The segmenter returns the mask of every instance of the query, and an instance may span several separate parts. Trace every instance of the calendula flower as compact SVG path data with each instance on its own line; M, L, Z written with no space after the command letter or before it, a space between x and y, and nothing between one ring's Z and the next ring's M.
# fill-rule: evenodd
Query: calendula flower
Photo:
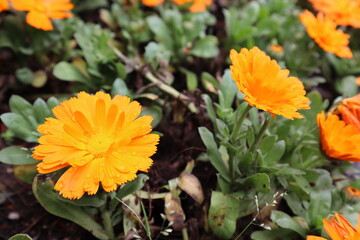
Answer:
M72 13L67 12L73 9L73 5L70 0L12 0L12 5L16 10L23 11L28 11L26 18L26 22L30 25L36 28L41 29L46 31L53 30L53 25L50 19L62 19L72 17Z
M358 28L360 27L360 2L357 0L335 0L337 1L331 0L308 0L311 2L314 9L325 14L331 18L337 25L346 26L352 26Z
M309 11L305 10L299 17L300 20L304 25L308 34L323 50L328 52L333 53L342 58L352 58L352 53L348 46L349 42L350 35L346 34L340 30L336 30L336 25L334 21L329 17L319 12L316 17Z
M283 47L281 45L275 44L271 44L270 47L269 47L272 52L279 53L283 53L284 51Z
M8 0L0 0L0 12L7 10L9 10L9 5Z
M331 158L348 161L360 161L360 145L358 144L360 140L360 132L354 125L350 124L346 124L345 121L341 120L338 115L329 112L326 117L324 112L317 115L317 119L320 133L320 137L321 147L325 155Z
M351 125L355 126L358 130L360 133L360 94L350 98L343 99L334 110L331 110L340 117L347 125Z
M343 215L336 213L335 212L335 217L330 217L330 221L326 219L323 219L324 228L327 233L331 239L332 240L359 240L360 238L360 214L359 217L359 222L356 228L353 227L350 223ZM307 236L306 240L326 240L325 238L314 236Z
M142 3L147 6L149 7L153 7L159 5L165 1L163 0L142 0Z
M98 92L93 96L81 91L77 97L63 102L52 110L56 118L47 118L45 123L39 126L38 131L43 135L39 140L40 145L33 150L33 158L42 162L38 164L38 172L43 173L49 173L65 167L69 167L54 186L65 198L74 199L81 198L86 191L89 195L97 193L100 183L105 191L111 191L116 190L118 184L122 184L136 178L137 170L146 172L153 162L150 157L156 152L156 148L159 138L158 134L150 134L152 117L148 116L138 117L141 111L141 106L137 101L130 102L130 98L117 95L112 100L109 94Z
M273 60L257 47L255 47L250 50L243 48L239 53L231 49L230 56L233 65L230 66L232 74L232 77L237 84L238 89L245 95L245 101L251 105L268 112L274 117L277 114L289 119L302 118L301 114L296 111L299 109L309 109L309 99L305 96L306 92L302 83L297 77L289 77L289 70L285 69L282 70L275 60Z
M349 186L345 187L345 189L346 191L350 197L356 197L360 198L360 190L356 188L351 186Z
M192 4L189 9L190 12L202 12L206 10L207 6L210 6L212 4L212 0L174 0L172 1L178 5L181 5L192 2Z

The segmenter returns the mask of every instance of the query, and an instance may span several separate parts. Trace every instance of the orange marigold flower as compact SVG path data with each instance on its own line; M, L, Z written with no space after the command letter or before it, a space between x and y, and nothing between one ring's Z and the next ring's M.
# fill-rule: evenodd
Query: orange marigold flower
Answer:
M281 45L275 44L271 44L270 47L269 47L272 52L279 53L283 53L284 51L283 47Z
M314 9L325 14L331 18L337 25L348 26L352 26L358 28L360 27L360 2L357 0L335 0L337 1L331 0L308 0L311 2Z
M212 0L174 0L172 1L178 5L182 5L188 3L193 2L193 3L189 9L190 12L202 12L206 10L207 6L210 6L212 4Z
M348 220L342 215L337 213L335 213L335 217L331 217L329 222L329 220L325 219L327 218L323 219L324 228L327 233L332 240L360 240L360 216L359 214L358 221L359 221L357 226L356 229L352 226ZM307 240L326 240L325 238L313 236L307 236Z
M159 135L155 134L150 134L152 117L148 116L138 117L141 111L141 105L135 101L130 102L128 97L116 95L112 100L110 95L99 91L94 95L90 95L84 92L80 92L77 97L63 102L52 110L56 118L47 118L45 123L39 126L38 131L43 135L39 140L40 145L34 148L33 157L43 162L38 164L38 172L47 173L70 166L56 183L55 187L65 198L74 199L81 198L86 191L89 195L97 193L100 182L104 190L109 192L116 190L118 184L122 184L136 178L137 171L147 171L152 164L151 156L156 152Z
M360 132L354 125L350 124L346 124L345 121L339 119L339 116L330 112L326 117L324 112L317 114L317 121L319 126L321 147L325 155L331 158L348 161L360 161L360 145L358 144L360 140Z
M306 28L306 30L309 35L323 50L328 52L333 53L342 58L352 58L352 53L348 46L349 42L350 35L346 34L340 30L336 30L336 25L331 18L319 12L316 17L309 11L305 10L302 14L299 15L299 18Z
M142 3L147 6L149 7L153 7L159 5L165 1L163 0L142 0Z
M350 197L356 197L360 198L360 190L356 188L351 186L349 186L345 187L345 189L346 191Z
M0 12L7 10L9 10L9 5L8 0L0 0Z
M289 77L289 70L285 69L281 69L275 60L273 60L257 47L255 47L249 50L244 47L239 53L231 49L230 56L233 65L230 66L232 73L232 77L237 84L238 89L245 95L245 101L251 105L268 112L274 117L277 114L289 119L302 118L301 114L296 111L299 109L309 109L309 99L305 96L306 92L302 83L297 77Z
M339 115L344 122L349 125L350 124L356 127L360 133L360 94L356 95L356 96L342 100L334 112L335 114Z
M46 31L53 30L53 26L50 19L62 19L72 17L72 13L66 12L73 9L73 5L70 0L12 0L12 5L16 10L23 11L27 11L29 12L26 17L26 22L30 25L36 28L41 29Z

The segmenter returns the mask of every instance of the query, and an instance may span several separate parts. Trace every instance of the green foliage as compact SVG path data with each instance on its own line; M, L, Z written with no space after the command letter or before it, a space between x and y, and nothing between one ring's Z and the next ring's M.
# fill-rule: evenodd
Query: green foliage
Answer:
M148 26L154 35L159 45L159 48L165 49L166 53L170 55L170 61L176 64L178 64L189 55L205 58L212 58L218 54L218 46L217 48L218 40L213 36L206 36L205 31L208 26L214 24L215 20L213 16L207 12L193 13L187 13L183 14L176 9L165 9L160 12L160 16L154 15L149 15L146 19Z
M218 236L223 239L228 239L232 236L235 231L236 227L236 221L238 217L239 211L239 199L235 197L221 192L213 191L211 195L211 202L210 206L208 219L209 221L209 225L214 233Z
M33 192L36 198L45 209L49 212L55 215L69 220L81 226L92 233L96 238L105 240L110 238L108 238L103 229L83 208L79 208L78 205L68 201L61 201L58 197L58 193L53 190L54 185L48 180L44 182L35 177L33 184ZM85 199L81 201L86 201Z
M32 240L32 239L29 235L25 234L17 234L13 236L8 239L9 240Z
M37 142L39 135L36 130L37 130L38 125L44 122L46 117L50 117L54 115L52 115L51 110L54 106L60 104L56 98L52 97L46 102L41 99L37 99L32 105L22 97L15 95L13 95L10 99L9 103L11 112L2 114L0 118L6 126L13 136L20 138L27 142Z
M59 62L54 68L53 72L56 77L62 80L79 82L89 88L96 89L104 88L105 89L110 89L115 79L119 78L123 79L126 75L125 66L117 61L118 60L110 44L114 37L114 33L97 25L78 21L75 25L76 32L74 36L77 43L82 50L78 54L84 58L85 62L80 61L82 60L75 61L71 64L67 62Z
M16 165L31 164L38 163L32 158L31 154L31 152L29 149L16 146L10 146L0 150L0 162L8 164Z

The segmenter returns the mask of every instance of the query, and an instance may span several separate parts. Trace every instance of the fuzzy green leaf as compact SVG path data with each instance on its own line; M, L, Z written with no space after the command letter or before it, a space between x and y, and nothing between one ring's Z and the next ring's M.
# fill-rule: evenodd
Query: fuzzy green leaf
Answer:
M212 230L215 234L217 236L224 239L230 239L234 233L236 229L236 221L239 215L239 206L240 202L239 199L233 196L219 192L213 191L211 195L211 200L208 219L209 220L209 224Z

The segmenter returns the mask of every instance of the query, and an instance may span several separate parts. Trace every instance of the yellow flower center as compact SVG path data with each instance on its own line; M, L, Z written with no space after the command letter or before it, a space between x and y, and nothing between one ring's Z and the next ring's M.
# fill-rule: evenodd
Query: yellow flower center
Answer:
M46 9L45 5L37 3L34 7L35 11L41 12L45 12L46 10Z
M103 157L105 153L106 153L113 142L113 140L107 136L106 136L102 134L97 134L93 136L92 136L89 141L87 145L88 147L88 151L93 154L96 158Z

